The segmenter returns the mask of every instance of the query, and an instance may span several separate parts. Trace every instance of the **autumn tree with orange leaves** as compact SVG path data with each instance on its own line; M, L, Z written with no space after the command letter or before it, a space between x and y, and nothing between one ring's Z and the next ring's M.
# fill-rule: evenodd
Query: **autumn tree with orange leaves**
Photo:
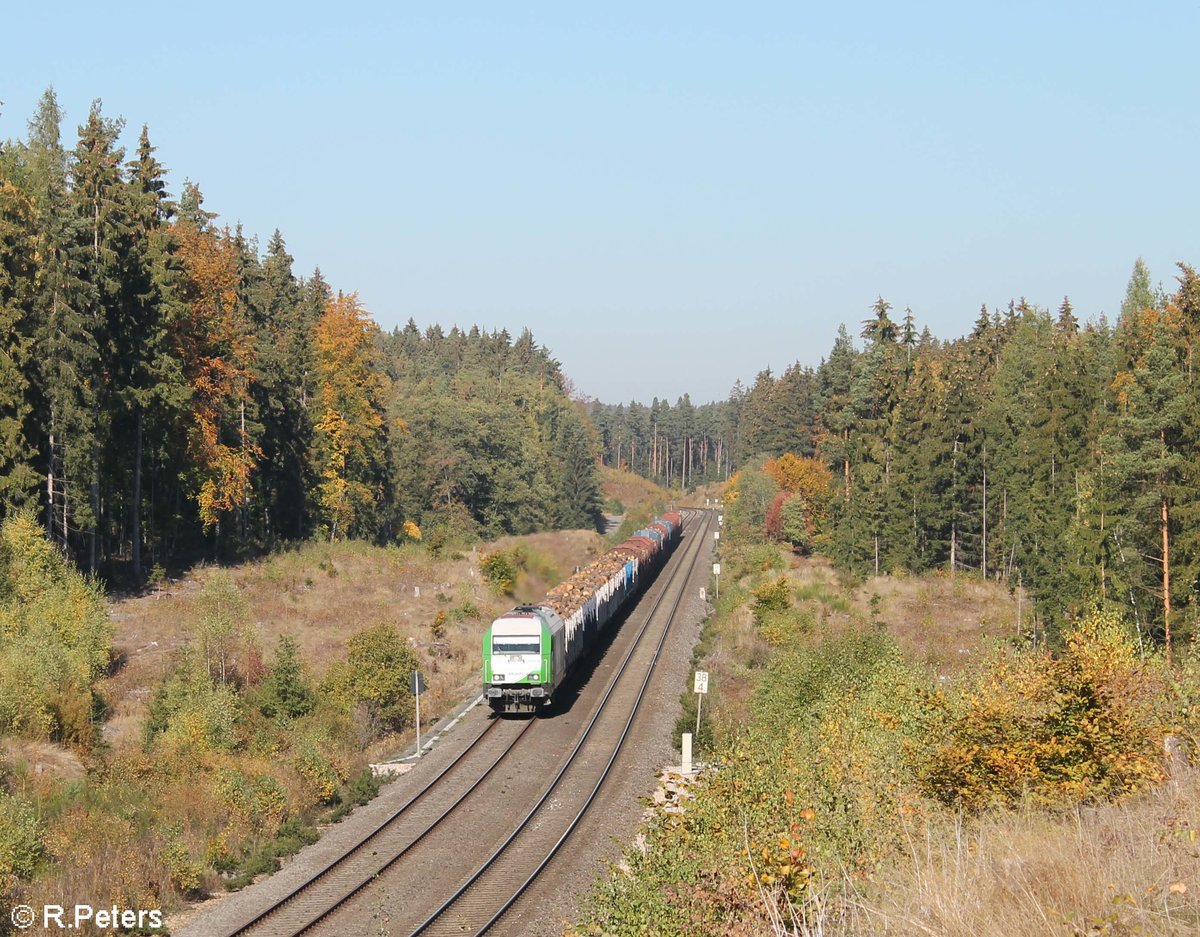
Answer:
M179 354L191 391L190 422L187 435L187 448L201 522L206 529L218 528L221 514L243 509L250 498L251 480L259 452L247 434L245 416L253 351L249 323L239 293L237 249L228 230L216 231L200 207L202 200L194 186L185 193L184 212L174 228L186 277L183 292L190 311L178 335Z
M810 544L828 517L830 500L835 496L833 476L827 465L818 459L786 452L780 458L767 460L762 470L776 481L779 493L767 516L768 533L778 539L784 539L795 544Z

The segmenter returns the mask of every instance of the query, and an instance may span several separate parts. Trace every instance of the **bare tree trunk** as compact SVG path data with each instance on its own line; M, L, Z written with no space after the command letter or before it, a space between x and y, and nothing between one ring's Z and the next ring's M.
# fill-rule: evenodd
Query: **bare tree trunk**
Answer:
M850 498L850 464L848 456L848 427L844 432L843 438L846 449L846 454L843 460L844 486L844 498L847 502Z
M987 476L986 467L983 469L982 516L982 561L981 565L982 577L986 583L988 575L987 534ZM986 456L986 448L984 451Z
M54 450L55 440L52 428L49 434L49 456L47 470L47 507L46 520L47 536L50 541L54 542L54 508L55 504L54 489ZM50 418L51 426L53 426L53 407L51 407Z
M131 520L131 564L134 583L140 586L142 579L141 532L141 487L143 440L143 415L140 407L137 412L134 463L133 498Z
M1162 581L1164 612L1164 638L1166 663L1170 667L1172 655L1170 576L1169 536L1169 516L1167 500L1165 496L1160 496L1162 552Z
M956 569L957 532L956 520L952 522L950 549L950 556L949 560L951 577L954 577Z
M99 447L93 440L92 451L92 474L89 493L92 512L91 526L88 539L89 543L89 571L94 575L98 568L98 529L100 522L100 510ZM93 407L94 427L99 427L99 418L98 407Z

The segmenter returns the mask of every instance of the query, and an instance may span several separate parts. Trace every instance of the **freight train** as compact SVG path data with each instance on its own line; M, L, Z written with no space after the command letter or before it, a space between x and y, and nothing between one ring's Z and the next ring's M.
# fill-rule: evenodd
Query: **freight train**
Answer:
M651 581L679 541L683 524L680 513L669 511L551 590L539 604L518 606L496 619L484 633L482 647L484 692L493 710L504 713L535 712L547 705L580 659L592 648L610 620Z

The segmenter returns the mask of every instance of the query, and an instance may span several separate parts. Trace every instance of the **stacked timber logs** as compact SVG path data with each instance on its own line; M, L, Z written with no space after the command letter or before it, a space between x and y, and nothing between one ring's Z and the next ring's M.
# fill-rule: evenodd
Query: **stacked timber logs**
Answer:
M628 563L634 560L633 571L635 579L648 574L665 545L681 527L682 521L678 514L669 514L610 550L551 590L542 601L566 620L586 604L597 592L606 583Z
M549 606L565 620L586 603L613 575L619 571L630 558L618 548L607 552L552 589L541 603Z

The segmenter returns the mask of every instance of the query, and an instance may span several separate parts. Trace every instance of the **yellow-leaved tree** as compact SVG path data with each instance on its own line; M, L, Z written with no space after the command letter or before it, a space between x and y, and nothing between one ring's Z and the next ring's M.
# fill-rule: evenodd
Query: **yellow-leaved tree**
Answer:
M1164 774L1163 744L1166 714L1171 710L1162 659L1141 657L1124 623L1109 611L1096 611L1081 619L1067 637L1065 650L1057 655L1027 650L999 657L966 680L958 691L940 699L944 707L941 739L931 748L923 779L927 792L945 802L975 810L994 804L1014 804L1025 798L1052 804L1124 796L1161 779Z
M318 466L321 479L318 500L331 540L350 535L367 524L370 512L382 495L385 433L383 407L386 378L379 364L375 340L378 328L353 295L339 295L330 301L315 328L317 376L316 443Z

